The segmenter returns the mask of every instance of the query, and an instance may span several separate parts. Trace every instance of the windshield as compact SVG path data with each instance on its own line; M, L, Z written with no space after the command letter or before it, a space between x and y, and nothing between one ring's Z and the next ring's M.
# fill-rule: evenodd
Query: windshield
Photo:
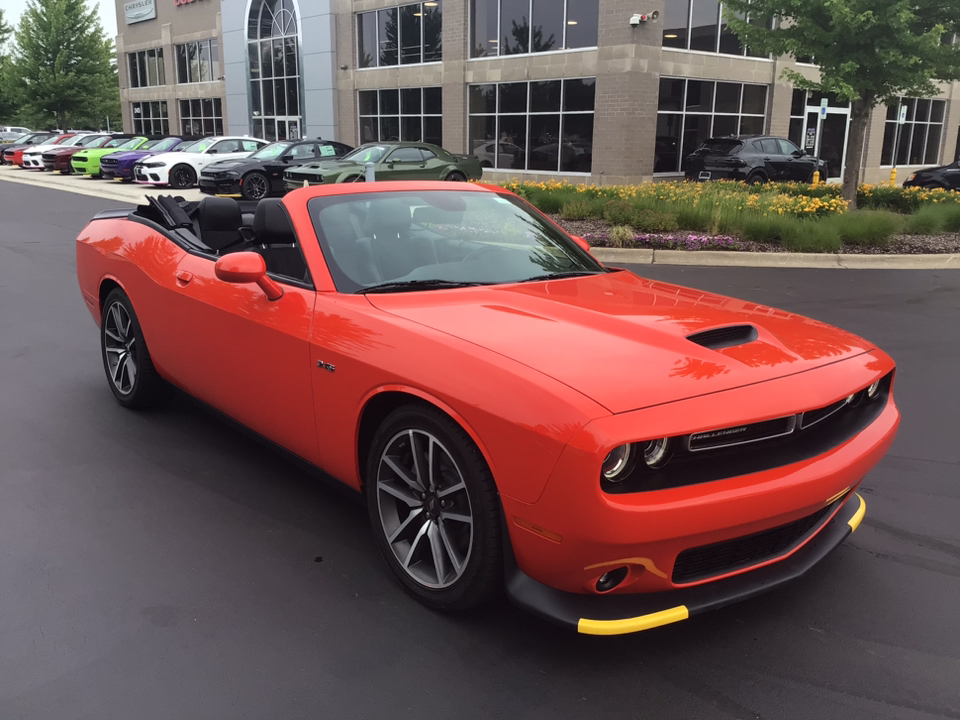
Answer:
M705 154L726 156L734 153L742 147L742 143L738 140L724 139L710 139L703 143L694 153L700 155Z
M356 162L356 163L377 162L389 150L389 146L371 145L358 148L344 156L341 160Z
M95 135L87 135L82 137L81 141L78 144L78 146L85 147L97 147L99 142L101 143L110 137L109 136Z
M202 153L211 146L213 142L213 138L205 138L194 143L182 149L182 152L189 153Z
M180 140L176 138L167 138L163 139L151 140L138 147L139 150L144 150L163 151L168 150L176 144Z
M261 149L249 156L252 159L267 160L276 158L282 154L285 150L291 146L291 143L287 142L275 142L262 147Z
M119 145L107 145L107 147L116 147L119 149L136 149L144 142L144 138L138 137L126 141Z
M119 140L114 140L108 136L100 136L88 144L84 143L83 147L90 148L98 148L107 146L107 142L119 142Z
M65 147L69 146L82 146L83 142L89 139L88 137L83 135L76 135L73 137L68 139L60 145Z
M552 274L588 274L605 272L602 266L563 232L517 197L490 192L440 190L413 192L383 192L311 198L307 206L338 291L352 293L386 283L427 283L500 284L526 281Z

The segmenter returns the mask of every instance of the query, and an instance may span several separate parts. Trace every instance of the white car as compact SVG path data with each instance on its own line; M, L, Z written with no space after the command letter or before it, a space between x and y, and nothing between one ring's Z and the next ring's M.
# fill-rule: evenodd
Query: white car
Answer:
M0 126L0 142L10 142L26 134L30 134L32 131L27 128L16 126Z
M194 186L201 171L208 164L219 161L243 158L269 143L264 140L247 137L231 136L233 137L211 137L202 139L176 152L163 153L146 158L134 166L134 178L137 183L153 185L165 185L177 189L186 189Z
M22 166L26 169L35 169L44 170L44 166L42 160L43 153L51 149L65 147L78 146L82 145L89 135L89 133L81 133L69 138L59 143L47 143L33 147L29 150L25 150L22 156L23 162Z

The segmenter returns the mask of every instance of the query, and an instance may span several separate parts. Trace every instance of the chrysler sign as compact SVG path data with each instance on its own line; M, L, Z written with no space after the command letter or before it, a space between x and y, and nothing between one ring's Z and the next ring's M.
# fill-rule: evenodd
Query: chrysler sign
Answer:
M156 18L156 11L155 0L133 0L124 4L124 12L126 23L131 24Z

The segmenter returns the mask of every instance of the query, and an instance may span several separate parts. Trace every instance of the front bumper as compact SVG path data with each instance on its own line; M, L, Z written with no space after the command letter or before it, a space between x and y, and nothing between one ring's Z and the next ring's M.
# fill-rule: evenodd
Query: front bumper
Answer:
M43 169L44 165L41 156L27 156L25 155L23 159L23 167L27 169Z
M75 157L71 159L71 167L75 173L83 175L94 175L99 173L99 163L85 158L78 159Z
M136 183L151 185L166 185L169 181L169 172L170 168L165 166L161 167L146 167L138 165L133 167L133 178Z
M549 587L531 578L515 566L507 571L507 591L509 598L519 607L560 625L573 629L583 634L612 635L632 633L672 623L749 598L776 588L801 576L822 560L859 526L865 513L865 503L860 495L853 493L828 522L793 554L784 559L746 573L691 587L657 593L601 596L563 592Z
M241 186L238 178L215 179L201 175L198 181L198 187L201 192L206 194L221 195L235 195L241 193Z
M323 184L323 181L315 178L303 177L296 179L284 178L284 189L288 192L304 187L304 181L308 181L308 186L313 186Z

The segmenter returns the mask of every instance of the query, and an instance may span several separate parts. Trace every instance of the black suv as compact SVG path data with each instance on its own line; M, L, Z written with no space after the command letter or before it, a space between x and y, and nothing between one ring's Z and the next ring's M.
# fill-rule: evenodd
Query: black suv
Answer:
M907 188L912 187L937 188L952 190L960 190L960 161L944 166L927 168L913 172L903 183L903 187Z
M772 181L812 182L814 169L819 166L822 180L827 178L827 164L807 154L788 139L768 136L744 135L743 136L710 138L686 158L685 178L689 180L712 180L727 179L744 181L751 184Z

